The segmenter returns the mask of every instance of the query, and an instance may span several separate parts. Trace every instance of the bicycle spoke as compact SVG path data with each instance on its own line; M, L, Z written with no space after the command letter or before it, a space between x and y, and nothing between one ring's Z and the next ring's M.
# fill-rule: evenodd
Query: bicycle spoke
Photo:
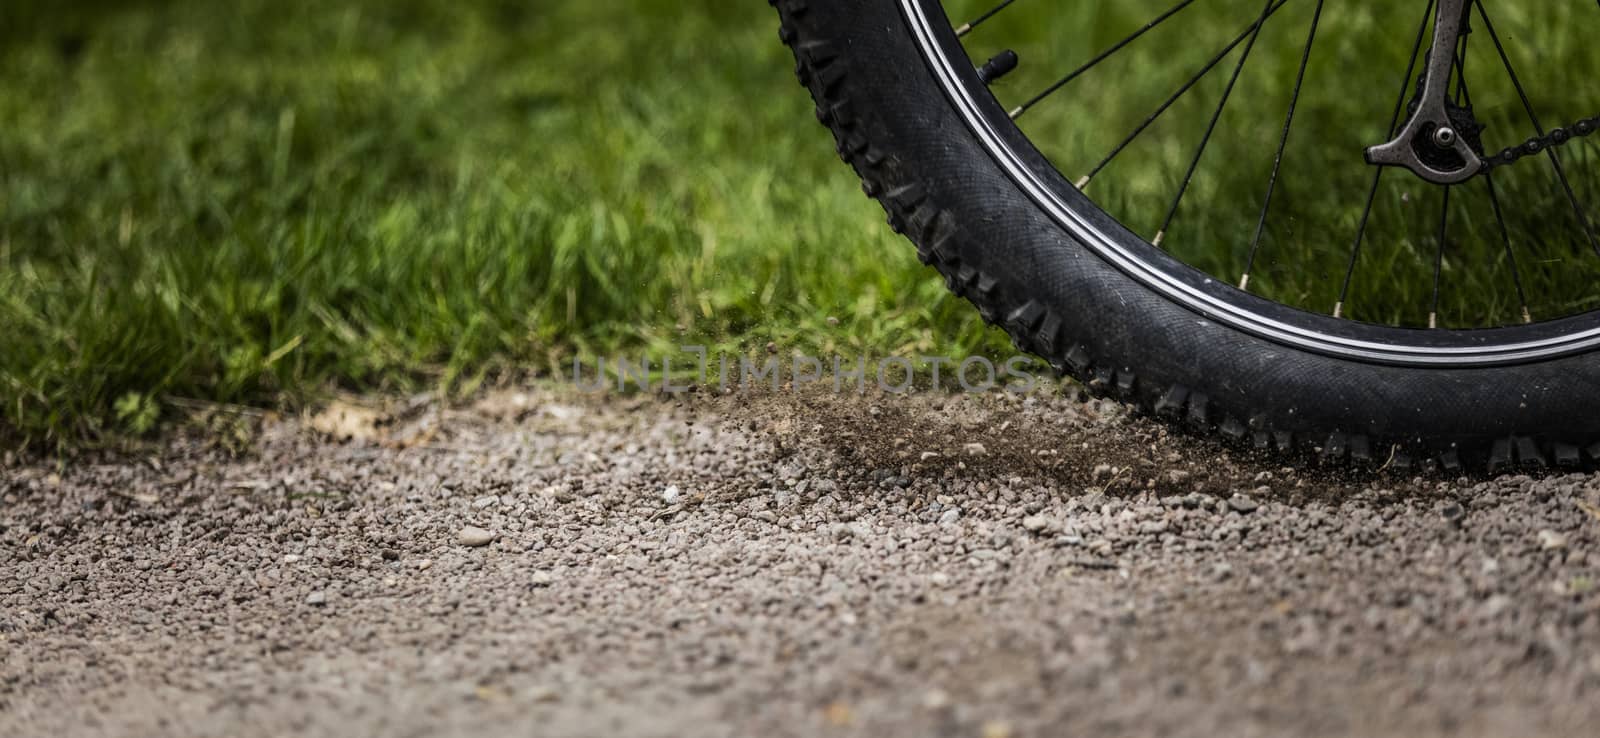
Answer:
M1159 247L1176 214L1182 199L1191 183L1195 172L1235 86L1265 23L1271 12L1273 5L1272 0L1268 0L1264 6L1260 18L1243 50L1224 91L1182 183L1169 209L1162 226L1152 240L1152 244Z
M964 36L984 22L990 19L1017 0L1002 0L999 4L986 11L973 20L956 28L956 33L958 37Z
M1177 4L1154 19L1129 36L1119 41L1084 64L1066 75L1010 112L1009 116L1014 120L1032 107L1105 59L1119 51L1135 40L1192 4L1195 0L1181 0Z
M1332 313L1335 318L1341 317L1366 231L1385 167L1377 167L1374 172L1372 182L1352 246L1340 292ZM1402 79L1391 122L1388 138L1393 138L1401 122L1400 115L1405 106L1406 97L1414 82L1415 69L1435 6L1435 0L1429 0L1419 27L1408 67Z
M1519 267L1515 257L1508 226L1505 220L1493 181L1492 172L1486 173L1484 179L1489 195L1493 213L1497 221L1504 247L1505 255L1512 268L1513 277L1521 308L1522 319L1526 323L1532 323L1532 318Z
M1476 0L1475 4L1499 56L1530 120L1535 130L1535 136L1543 136L1546 130L1542 125L1527 94L1491 21L1481 0ZM1551 161L1556 176L1594 252L1600 257L1600 243L1584 209L1578 200L1559 158L1553 148L1546 148L1545 152Z
M1450 198L1453 187L1448 185L1443 188L1438 234L1438 243L1434 265L1432 287L1432 300L1428 320L1428 327L1435 330L1438 326L1437 318L1440 299L1440 291L1443 259L1447 243L1448 213Z
M1432 298L1428 320L1428 328L1438 329L1438 313L1440 301L1443 262L1448 240L1448 219L1450 199L1453 187L1448 185L1443 188L1436 254L1433 272ZM1452 54L1452 67L1457 80L1456 102L1459 106L1467 100L1467 94L1465 68L1466 48L1470 30L1464 26Z
M1080 190L1084 188L1118 155L1222 61L1230 53L1248 38L1262 23L1259 19L1248 26L1220 51L1216 54L1182 85L1151 114L1091 169L1089 173L1080 178L1075 184ZM1268 14L1269 17L1287 4L1290 0L1279 0Z
M1443 260L1448 241L1448 218L1450 197L1454 187L1446 185L1442 196L1437 248L1433 276L1432 299L1428 321L1429 329L1438 328L1438 313L1440 300ZM1452 56L1452 67L1457 80L1456 105L1468 104L1469 96L1466 81L1466 54L1470 30L1464 23Z
M1261 212L1248 254L1246 266L1240 281L1240 290L1247 290L1254 261L1257 255L1278 179L1284 154L1289 138L1311 53L1318 29L1325 0L1318 0L1313 16L1290 101L1281 139L1275 155L1274 162Z
M1512 270L1512 277L1518 298L1521 316L1524 323L1532 323L1532 318L1519 265L1516 259L1510 234L1493 180L1493 171L1484 172L1484 179L1490 200L1492 212L1496 220L1504 251L1504 255ZM1457 104L1470 108L1472 104L1470 88L1466 80L1466 64L1469 35L1463 35L1456 63L1457 75Z

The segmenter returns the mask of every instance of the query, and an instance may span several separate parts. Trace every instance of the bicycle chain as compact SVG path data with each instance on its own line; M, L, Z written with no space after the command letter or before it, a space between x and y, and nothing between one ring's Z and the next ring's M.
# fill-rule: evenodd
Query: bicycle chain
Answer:
M1573 140L1591 135L1600 129L1600 114L1579 121L1570 126L1556 128L1541 136L1536 136L1521 144L1509 147L1494 155L1483 158L1484 164L1481 171L1487 172L1494 168L1511 164L1516 161L1566 144Z

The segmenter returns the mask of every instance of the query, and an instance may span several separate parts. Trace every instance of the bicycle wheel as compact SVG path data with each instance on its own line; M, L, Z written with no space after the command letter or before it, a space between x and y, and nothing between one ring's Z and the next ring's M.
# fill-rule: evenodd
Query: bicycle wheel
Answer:
M1018 344L1098 392L1237 444L1395 469L1583 466L1600 459L1600 292L1592 288L1600 263L1591 203L1600 199L1593 156L1600 93L1582 81L1600 69L1574 29L1600 22L1600 7L1584 2L1525 4L1445 0L1353 8L1312 0L1130 0L1063 7L1037 0L940 3L936 0L773 0L800 76L844 157L921 257Z

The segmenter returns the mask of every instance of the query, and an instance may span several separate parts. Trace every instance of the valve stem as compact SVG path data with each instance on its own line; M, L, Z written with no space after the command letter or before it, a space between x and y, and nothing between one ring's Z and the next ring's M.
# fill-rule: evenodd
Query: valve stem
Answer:
M1008 49L997 54L984 63L977 71L980 80L986 85L991 84L1012 71L1018 66L1019 58L1015 51Z

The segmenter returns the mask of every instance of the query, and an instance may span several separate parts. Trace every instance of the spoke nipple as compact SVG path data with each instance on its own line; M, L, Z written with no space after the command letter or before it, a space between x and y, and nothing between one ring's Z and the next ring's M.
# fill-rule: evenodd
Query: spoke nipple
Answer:
M1437 321L1437 312L1430 312L1428 320L1428 327L1431 329L1437 329L1438 326Z
M966 23L957 28L955 32L958 37L963 36L972 30L972 27L970 23Z
M1024 112L1025 108L1020 106L1009 112L1008 116L1013 120L1017 118Z
M1085 175L1075 182L1075 187L1081 191L1091 182L1091 175Z
M1344 303L1341 301L1335 303L1336 304L1333 310L1332 317L1337 318L1342 318L1342 314Z
M1522 307L1522 315L1524 323L1533 323L1532 319L1531 314L1526 306Z
M1165 233L1163 229L1162 231L1158 231L1152 241L1152 245L1159 247L1164 239Z
M1249 273L1245 273L1242 277L1239 284L1239 289L1243 291L1247 290L1249 285L1250 277Z

